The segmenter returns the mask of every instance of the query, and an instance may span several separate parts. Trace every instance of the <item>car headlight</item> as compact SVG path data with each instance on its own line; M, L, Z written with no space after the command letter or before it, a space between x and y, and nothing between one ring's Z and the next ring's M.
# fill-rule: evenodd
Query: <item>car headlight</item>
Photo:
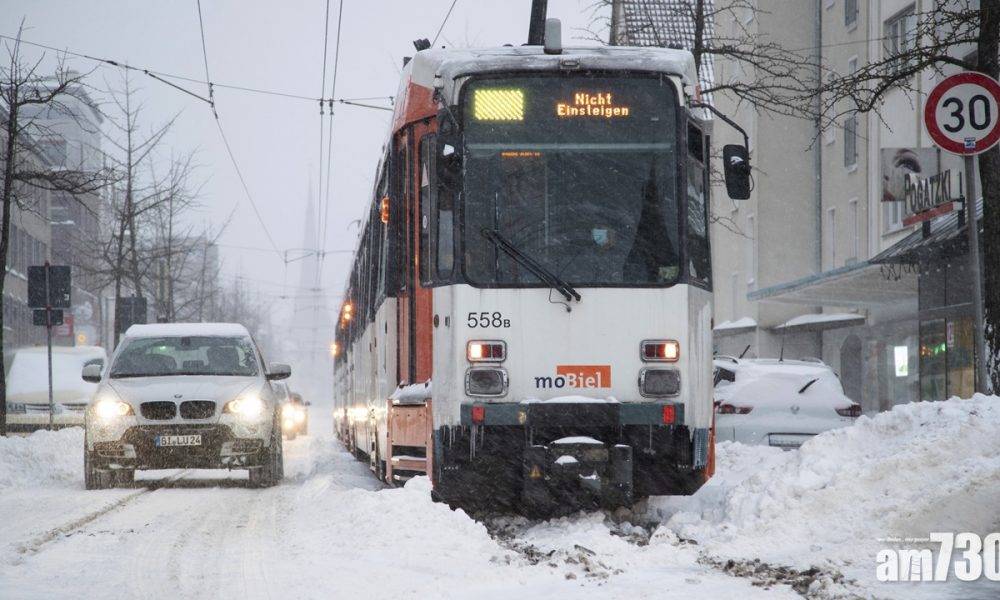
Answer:
M257 395L252 395L235 399L227 403L224 408L224 412L235 414L241 417L249 419L257 418L264 412L265 406L263 401Z
M129 404L115 399L103 399L94 404L94 412L102 421L110 421L115 419L133 414L133 409Z

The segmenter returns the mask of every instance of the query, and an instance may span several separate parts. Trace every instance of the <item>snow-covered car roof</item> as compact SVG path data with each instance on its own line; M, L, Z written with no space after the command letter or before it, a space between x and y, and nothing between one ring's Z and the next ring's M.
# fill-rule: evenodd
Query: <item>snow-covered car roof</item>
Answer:
M806 397L811 402L820 402L835 407L841 407L850 402L844 393L838 375L827 365L818 361L763 359L736 359L727 357L714 359L715 366L735 372L735 382L720 381L715 388L715 400L742 405L780 405L800 402Z
M242 325L231 323L162 323L160 324L139 324L130 326L124 335L129 338L158 337L179 337L196 336L219 337L250 337L249 331Z

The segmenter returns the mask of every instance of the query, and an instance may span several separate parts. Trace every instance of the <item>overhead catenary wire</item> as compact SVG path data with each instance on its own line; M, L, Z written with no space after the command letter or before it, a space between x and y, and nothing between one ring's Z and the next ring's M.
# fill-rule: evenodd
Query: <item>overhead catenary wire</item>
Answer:
M213 99L210 104L213 110L214 120L231 162L239 179L245 195L248 200L267 239L274 251L281 258L282 254L275 242L259 210L240 167L224 130ZM212 85L209 73L209 65L200 0L197 3L199 22L199 27L201 35L206 79L205 83L209 86L210 98Z
M441 34L452 12L456 5L458 0L453 0L453 1L440 26L431 43L431 48L435 45Z
M323 197L323 213L321 234L318 245L321 251L317 261L317 285L321 282L327 238L329 219L330 191L330 177L332 169L332 144L334 124L334 113L331 102L327 140L328 149L327 156L325 195ZM339 62L339 51L341 44L341 37L343 17L343 0L339 0L336 37L330 97L335 97Z
M21 39L20 43L92 61L115 68L142 73L160 82L174 87L207 103L211 104L211 100L196 94L163 78L197 84L208 85L209 81L188 76L165 72L160 70L146 67L135 66L123 61L96 56L86 53ZM212 81L211 85L213 89L218 88L299 100L316 103L322 101L329 103L331 98L324 98L284 91L241 85L221 83ZM332 99L335 102L382 110L392 110L385 107L359 104L358 101L388 100L390 104L394 100L394 96L369 96L365 97ZM0 34L0 39L18 41L15 37Z
M324 179L323 175L324 163L324 102L321 98L319 101L319 143L318 178L317 197L322 203ZM330 0L326 0L325 4L324 23L324 32L322 56L322 73L321 78L320 99L325 93L327 68L329 29ZM320 228L318 220L316 226L318 232ZM332 105L331 107L331 120L332 118Z

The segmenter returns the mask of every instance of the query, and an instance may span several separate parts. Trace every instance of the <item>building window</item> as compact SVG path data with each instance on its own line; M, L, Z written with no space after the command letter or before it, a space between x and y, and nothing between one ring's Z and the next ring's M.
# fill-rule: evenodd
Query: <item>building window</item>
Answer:
M899 57L890 64L890 72L894 74L906 70L910 65L908 53L914 49L917 23L914 6L912 5L885 22L884 29L884 49L886 58Z
M827 218L826 235L830 269L836 268L837 264L836 248L837 244L836 211L835 207L827 210Z
M860 256L860 232L861 228L860 219L859 203L857 199L853 199L849 201L849 225L851 233L850 242L850 254L847 258L848 263L855 262Z
M857 166L857 140L858 118L856 113L848 116L845 121L844 126L844 165L849 168Z
M845 26L849 28L854 27L857 23L858 9L857 0L844 0L845 18Z
M905 207L905 202L882 202L883 208L884 230L885 233L896 231L903 228L902 218Z
M756 254L757 248L756 241L755 216L751 214L746 217L746 243L745 256L747 275L746 274L748 290L753 290L755 286L757 270L757 258Z

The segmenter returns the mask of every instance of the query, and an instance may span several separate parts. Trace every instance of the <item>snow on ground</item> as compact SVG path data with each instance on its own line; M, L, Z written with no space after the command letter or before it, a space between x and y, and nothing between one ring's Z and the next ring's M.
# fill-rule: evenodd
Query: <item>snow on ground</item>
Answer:
M83 442L83 428L67 428L54 431L37 431L26 437L18 436L0 437L0 491L15 488L50 486L63 486L82 480Z
M0 598L265 598L278 596L300 598L511 598L685 598L696 594L712 598L795 598L786 585L763 589L698 562L697 550L668 535L654 545L638 546L650 537L647 532L614 525L599 513L541 523L520 522L517 538L505 538L461 512L431 501L427 478L416 478L403 488L387 489L333 439L321 433L286 442L286 480L279 487L263 490L247 489L244 473L220 471L157 471L141 473L135 489L83 491L81 432L69 430L0 441L0 513L16 517L0 522ZM319 433L331 429L314 407L312 429Z
M979 397L972 400L908 405L813 439L796 452L730 443L718 444L717 477L691 498L653 498L633 523L614 524L604 513L586 513L543 522L504 517L483 524L430 499L428 480L418 477L402 488L387 489L326 433L331 430L321 409L313 408L313 434L286 443L286 480L275 489L247 489L244 473L220 471L161 471L142 473L136 488L87 492L82 489L82 434L77 430L37 433L25 438L0 439L0 514L15 516L0 521L0 598L138 597L453 598L782 598L799 597L788 585L753 586L754 578L728 575L725 560L763 559L777 581L790 581L779 567L820 567L820 576L796 580L796 589L811 597L981 597L982 587L872 585L878 537L928 534L932 530L989 532L1000 528L994 508L1000 489L1000 401ZM832 581L836 570L859 582L845 585Z
M733 485L722 484L723 492L652 503L662 516L671 516L665 526L683 538L696 540L707 555L725 558L757 557L772 564L803 568L815 565L839 570L867 585L872 585L878 549L895 547L884 538L926 537L932 531L989 533L1000 531L1000 517L995 509L1000 499L1000 398L979 396L968 400L906 404L875 416L859 418L854 426L824 433L804 444L799 452L780 453L764 448L719 444L721 480L734 479L725 473L756 463L761 467ZM904 598L924 593L939 598L950 592L942 586L905 589ZM1000 596L1000 584L983 581L976 590L992 587L992 597ZM893 595L897 588L888 585L877 588L878 594ZM962 588L956 598L976 592Z

